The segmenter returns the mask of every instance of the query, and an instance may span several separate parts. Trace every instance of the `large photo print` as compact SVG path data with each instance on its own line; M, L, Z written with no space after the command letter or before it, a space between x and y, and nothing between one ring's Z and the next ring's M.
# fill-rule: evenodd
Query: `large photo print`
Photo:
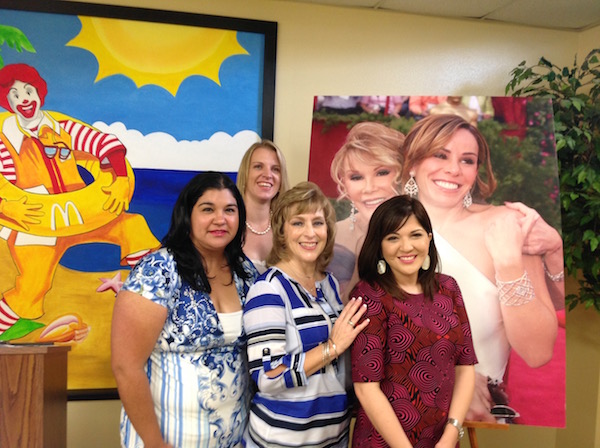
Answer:
M356 263L371 217L377 206L393 196L405 194L418 198L425 207L433 224L433 238L439 254L442 272L455 278L462 293L469 319L478 362L475 394L466 420L558 427L565 427L565 325L563 260L552 106L549 99L503 97L454 96L315 96L308 179L318 184L335 205L337 217L335 256L329 268L338 279L345 299L358 279Z
M180 190L198 171L222 171L234 178L246 148L263 138L272 138L276 23L160 11L64 2L4 2L0 16L0 143L0 301L0 342L70 344L68 387L70 392L114 394L115 383L110 366L110 325L115 296L136 261L158 247L167 230L172 207Z

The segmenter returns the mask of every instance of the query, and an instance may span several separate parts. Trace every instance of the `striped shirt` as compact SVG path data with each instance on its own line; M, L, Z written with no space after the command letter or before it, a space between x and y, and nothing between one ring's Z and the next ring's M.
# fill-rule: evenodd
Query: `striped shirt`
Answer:
M347 446L350 415L345 388L346 373L343 356L309 377L304 372L305 353L328 339L331 329L343 307L340 297L337 280L329 274L317 284L317 297L313 297L298 283L273 266L265 272L250 289L244 309L244 326L248 339L248 357L251 375L258 387L251 406L249 426L244 436L245 447L328 447ZM283 364L287 367L283 373L274 378L269 378L265 373Z

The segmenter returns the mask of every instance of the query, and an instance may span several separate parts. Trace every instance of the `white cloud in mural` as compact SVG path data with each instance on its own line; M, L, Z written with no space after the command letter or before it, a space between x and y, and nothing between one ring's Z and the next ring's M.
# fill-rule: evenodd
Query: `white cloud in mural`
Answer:
M162 132L156 132L145 135L136 130L126 128L124 124L119 122L108 125L102 122L96 122L93 126L103 132L117 136L127 149L127 159L133 168L161 169L168 170L201 171L211 170L218 171L237 172L242 157L249 146L261 139L256 132L247 130L241 131L232 136L224 132L218 132L212 135L208 140L196 141L178 141L169 134Z

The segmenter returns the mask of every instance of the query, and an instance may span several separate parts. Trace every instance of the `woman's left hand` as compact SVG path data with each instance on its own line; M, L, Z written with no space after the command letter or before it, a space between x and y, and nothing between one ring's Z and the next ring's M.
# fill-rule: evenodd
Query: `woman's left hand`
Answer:
M344 308L333 327L330 337L336 346L337 353L340 354L347 350L357 336L370 322L368 318L359 324L358 323L366 311L366 305L362 304L362 297L352 298Z
M506 212L500 214L490 221L485 230L484 239L486 247L491 256L496 270L502 267L515 265L520 263L524 236L516 214L512 212Z
M555 252L562 248L562 239L558 231L551 226L541 217L537 211L519 202L514 203L508 202L504 202L507 208L520 212L523 218L519 219L525 239L522 249L523 254L544 256L545 254Z

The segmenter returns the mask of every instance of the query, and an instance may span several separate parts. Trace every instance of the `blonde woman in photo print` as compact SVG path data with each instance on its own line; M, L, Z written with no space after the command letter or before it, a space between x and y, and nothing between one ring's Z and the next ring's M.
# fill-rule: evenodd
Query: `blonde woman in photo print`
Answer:
M400 132L377 122L362 122L353 126L346 138L345 142L335 155L332 162L330 172L332 178L335 182L339 193L338 200L348 199L351 206L350 216L336 223L336 235L333 260L329 268L340 283L340 289L345 300L349 290L358 280L356 260L364 239L370 219L377 206L400 193L400 180L403 159L401 151L405 136Z
M467 419L474 420L495 421L495 417L518 417L515 411L507 406L511 397L506 397L504 383L510 352L514 349L530 368L542 366L552 359L557 330L557 315L546 283L562 283L562 244L559 251L554 250L557 232L548 232L540 250L545 256L524 254L529 236L539 237L545 230L543 220L535 218L535 212L522 205L494 206L484 202L497 187L490 161L490 150L482 134L474 127L457 115L431 115L417 122L408 134L405 143L405 162L403 174L404 192L420 200L430 216L443 273L453 276L461 289L470 321L475 349L478 359L475 395Z
M260 274L266 270L266 260L272 246L271 217L273 205L279 194L285 192L289 187L288 178L285 159L282 152L272 141L263 140L250 146L243 156L239 169L237 179L237 186L243 196L247 212L245 224L247 231L243 248L244 252L254 264Z

